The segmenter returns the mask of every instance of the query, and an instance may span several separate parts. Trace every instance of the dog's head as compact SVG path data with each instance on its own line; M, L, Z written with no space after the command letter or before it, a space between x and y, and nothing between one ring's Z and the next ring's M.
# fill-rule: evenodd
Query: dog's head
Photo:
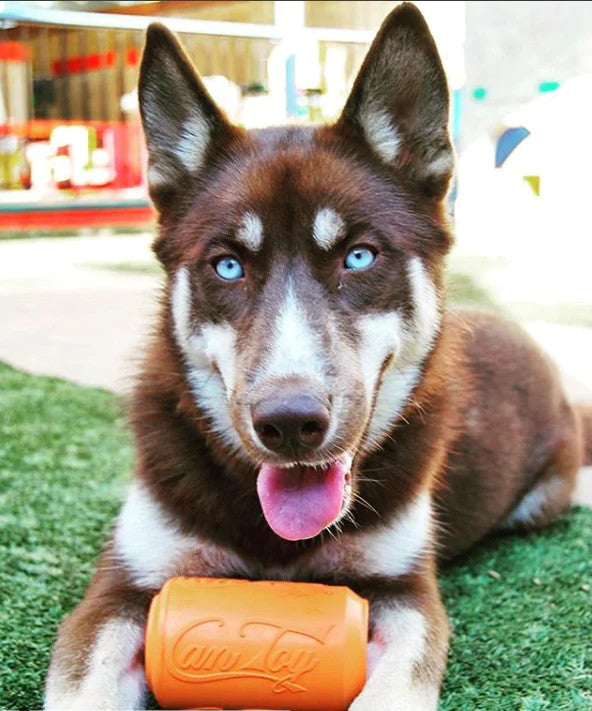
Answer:
M149 152L149 189L160 214L160 233L154 247L168 274L168 334L183 357L190 390L209 427L230 456L249 460L258 478L242 484L256 487L266 519L277 535L290 540L311 538L345 514L355 493L357 462L384 440L406 406L440 330L440 265L450 243L441 208L454 165L448 130L448 94L445 76L433 39L418 9L405 2L387 18L367 55L339 121L334 126L285 128L247 132L230 124L213 101L175 38L161 25L149 28L140 79L140 106Z

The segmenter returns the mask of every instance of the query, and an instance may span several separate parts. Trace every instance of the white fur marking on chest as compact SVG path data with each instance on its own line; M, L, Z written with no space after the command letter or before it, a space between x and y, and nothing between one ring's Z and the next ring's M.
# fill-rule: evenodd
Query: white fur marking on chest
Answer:
M428 492L422 492L390 521L369 532L345 534L336 541L328 540L307 565L311 574L330 574L338 571L346 575L378 575L396 578L410 572L420 557L427 551L431 541L432 521L431 500Z
M345 223L342 217L336 211L331 208L326 207L320 209L315 216L313 224L313 238L316 243L321 249L328 250L334 246L337 240L345 235Z
M238 240L242 242L247 248L254 251L258 251L262 245L264 233L261 219L254 213L248 212L243 217L242 223L236 234Z
M180 267L172 281L171 298L174 331L177 342L184 355L188 370L188 378L195 400L208 416L213 429L225 444L235 451L242 451L243 445L232 423L227 401L235 384L235 368L236 354L235 349L236 333L229 324L203 324L199 333L194 333L191 326L191 291L188 268Z
M388 115L385 111L366 108L361 115L361 122L367 140L381 158L388 163L392 162L396 157L399 151L401 139L397 130L392 124Z
M424 492L413 501L391 522L375 531L361 534L362 541L361 546L366 555L364 564L369 572L391 577L397 577L410 572L420 556L425 552L429 545L432 526L431 521L431 500L428 493Z
M175 522L166 514L144 486L138 482L132 482L126 501L118 519L115 531L115 553L129 571L133 582L137 587L151 589L161 587L168 578L181 574L225 577L245 568L240 559L214 544L207 543L196 537L184 535Z
M58 709L65 711L80 709L139 709L145 694L146 685L143 667L140 663L134 664L144 640L144 630L133 621L119 618L112 618L104 624L98 633L86 663L86 669L79 686L74 686L69 678L63 678L59 671L52 669L48 675L44 708L49 710Z
M273 327L272 346L263 370L259 375L258 380L287 377L292 375L303 376L309 376L324 382L324 370L322 358L319 352L318 338L311 327L306 312L298 301L293 286L289 283L285 299L279 310L279 314Z

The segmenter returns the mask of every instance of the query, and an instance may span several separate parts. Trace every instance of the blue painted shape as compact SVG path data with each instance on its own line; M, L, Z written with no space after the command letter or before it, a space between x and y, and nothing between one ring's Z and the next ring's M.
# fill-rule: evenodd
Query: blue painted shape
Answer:
M524 127L520 126L507 129L499 138L496 145L495 166L497 168L501 167L507 158L524 139L530 135L530 131Z
M452 109L451 130L453 141L456 145L460 139L461 131L461 123L463 108L463 89L457 89L452 92Z
M560 83L557 81L544 81L539 84L538 91L541 93L547 93L555 91L560 88Z
M298 116L298 99L296 83L296 58L294 54L292 54L287 57L285 66L286 76L286 112L288 118L294 118Z

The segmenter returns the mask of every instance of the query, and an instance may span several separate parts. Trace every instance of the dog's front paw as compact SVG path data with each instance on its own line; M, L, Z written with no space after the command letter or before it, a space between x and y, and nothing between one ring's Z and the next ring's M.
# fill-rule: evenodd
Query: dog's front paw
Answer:
M407 674L403 672L396 673L396 667L386 667L382 664L377 671L371 672L364 688L350 706L348 711L438 711L439 687L416 679L413 674Z
M349 707L348 711L394 711L395 707L392 703L389 707L389 700L388 695L384 694L382 696L362 691Z
M349 707L349 711L437 711L438 701L438 691L422 689L411 689L397 693L386 689L369 688L362 691Z
M102 684L100 680L86 678L80 685L72 684L68 687L61 683L60 688L49 679L44 704L44 711L129 711L133 709L143 709L146 690L145 680L143 670L138 669L132 670L127 670L121 674L121 678L114 683L109 685Z

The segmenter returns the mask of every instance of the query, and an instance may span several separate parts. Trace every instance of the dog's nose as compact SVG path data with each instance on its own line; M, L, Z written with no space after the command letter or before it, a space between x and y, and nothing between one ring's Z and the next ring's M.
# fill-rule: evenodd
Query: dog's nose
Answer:
M317 448L323 441L329 425L330 417L328 409L319 398L306 392L295 392L284 391L264 397L256 403L252 410L252 420L254 428L262 444L268 449L278 453L295 456L300 452Z

